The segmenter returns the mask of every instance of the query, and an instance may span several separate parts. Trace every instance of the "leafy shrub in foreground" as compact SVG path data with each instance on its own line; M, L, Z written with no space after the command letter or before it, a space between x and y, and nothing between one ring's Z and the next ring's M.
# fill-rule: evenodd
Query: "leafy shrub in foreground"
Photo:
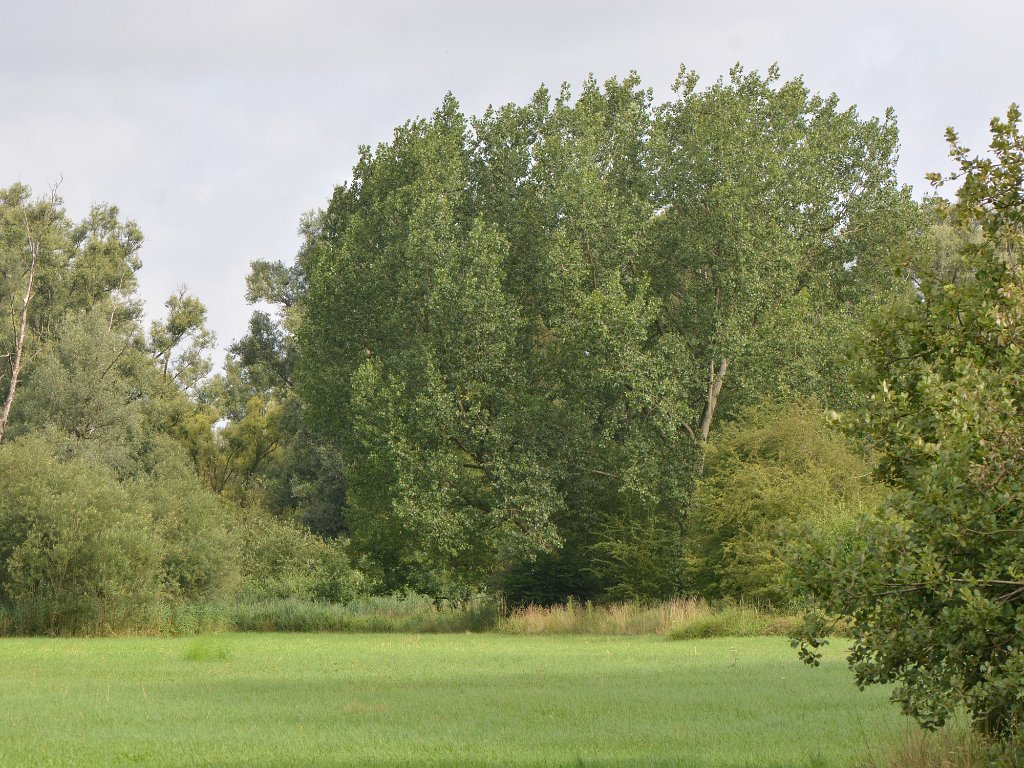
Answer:
M155 450L153 464L134 478L120 479L109 466L84 454L62 461L57 447L37 437L25 437L0 446L0 608L5 608L5 630L18 633L93 634L127 631L158 631L170 606L183 601L213 601L231 597L239 590L239 536L229 526L229 514L217 497L204 488L175 451Z
M946 269L935 269L933 254L903 264L918 277L918 294L893 306L876 322L861 344L858 379L866 399L855 423L880 453L880 475L896 489L885 514L866 522L863 535L809 563L806 579L827 611L850 620L855 641L848 660L859 685L897 683L892 698L925 727L936 728L962 706L980 731L1010 740L1018 738L1024 719L1024 489L1021 472L1024 455L1024 272L1024 135L1019 108L1012 105L1005 120L992 120L991 156L973 157L950 129L951 155L958 160L959 199L949 212L962 233L962 246ZM813 664L824 627L810 622L803 636L802 656Z

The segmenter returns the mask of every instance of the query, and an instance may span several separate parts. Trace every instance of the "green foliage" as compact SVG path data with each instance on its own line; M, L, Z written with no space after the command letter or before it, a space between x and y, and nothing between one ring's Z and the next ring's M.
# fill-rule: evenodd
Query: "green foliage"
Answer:
M205 354L215 343L215 337L206 327L207 309L199 300L181 288L164 303L168 311L166 319L151 322L149 346L165 379L169 379L186 391L193 391L210 370L212 365Z
M298 352L296 379L307 422L344 474L344 521L356 551L382 586L453 596L503 582L520 594L660 598L683 588L678 564L683 519L719 398L727 419L751 402L791 395L818 396L827 408L849 403L838 341L859 324L866 308L907 290L907 281L886 267L881 254L902 248L917 224L916 207L895 179L895 119L861 120L854 110L839 111L837 98L812 96L800 80L781 84L774 68L765 77L735 69L727 80L698 91L694 75L683 72L674 101L657 106L635 75L600 85L590 78L575 99L566 86L554 95L542 88L524 105L505 105L468 120L450 96L430 118L407 122L375 150L363 147L351 181L337 188L327 210L304 221L306 240L293 273L274 265L255 265L250 294L278 297ZM259 370L272 371L291 341L254 317L252 346L238 351ZM560 585L533 562L566 565ZM730 378L708 385L708 365Z
M909 189L898 186L894 167L899 135L891 110L882 118L861 119L853 107L840 111L838 96L811 94L800 78L781 83L775 66L764 77L735 67L728 78L701 90L695 72L683 70L675 84L677 98L661 107L651 145L656 162L660 209L652 224L653 247L646 249L643 266L662 302L662 324L677 329L703 373L710 362L729 359L729 376L722 404L723 416L769 399L817 397L826 407L838 407L851 399L842 342L868 310L907 290L907 284L888 267L887 254L903 248L918 219ZM699 398L707 388L706 380L697 379L691 397Z
M150 358L135 345L131 325L110 325L110 308L101 304L66 316L57 322L52 336L23 386L13 414L11 435L45 433L49 442L60 447L68 455L87 456L114 469L121 477L135 474L145 442L154 430L154 413L149 397L157 393L158 382Z
M57 196L35 202L25 187L0 190L0 301L14 319L13 334L0 330L1 383L11 406L9 431L4 409L2 459L6 548L0 552L0 607L18 632L160 631L187 603L209 605L232 600L237 595L347 602L364 591L363 577L351 567L343 542L329 542L260 512L263 505L288 514L300 489L289 489L288 500L278 502L281 486L321 472L322 465L303 452L297 401L282 387L290 369L285 340L258 322L223 377L203 388L213 337L206 328L206 307L182 288L166 301L167 317L153 322L148 336L142 333L134 290L141 234L132 222L120 223L115 207L96 206L79 226L67 219ZM250 286L252 297L288 303L288 269L255 267ZM223 501L255 509L239 523ZM196 614L196 623L215 620Z
M42 433L67 456L87 456L114 469L121 479L145 473L146 453L156 435L172 433L195 454L201 431L209 438L211 421L198 418L202 410L186 395L210 368L202 352L213 342L205 326L206 308L182 289L168 300L168 318L154 323L151 338L145 339L139 322L141 306L135 294L142 234L132 221L120 222L115 206L95 206L79 225L69 221L55 192L49 198L33 201L27 188L17 185L0 192L0 304L14 321L0 330L0 384L12 406L8 435ZM24 335L17 319L24 315Z
M150 472L133 479L120 479L104 463L86 454L62 460L61 453L34 435L15 440L0 450L0 476L7 490L0 504L0 603L17 615L16 632L99 633L147 629L157 624L166 606L183 600L206 601L232 597L239 588L239 539L231 529L229 513L214 495L200 484L176 446L169 443L149 457L155 462Z
M55 187L48 198L32 200L29 188L16 185L0 191L0 309L12 321L0 330L0 356L5 361L0 370L0 392L4 393L0 421L0 443L6 434L19 388L30 374L42 348L68 313L78 313L100 306L109 317L108 328L120 327L137 316L139 307L132 297L139 262L135 254L141 243L141 234L134 222L119 223L117 209L110 206L94 206L86 220L76 227L66 216Z
M959 251L946 268L934 270L934 251L906 265L915 277L918 294L881 315L859 349L864 361L858 381L869 398L856 424L871 440L880 457L882 477L897 489L885 516L867 521L862 533L837 550L822 553L816 576L825 568L830 576L812 581L826 609L853 620L855 644L849 660L860 684L898 682L894 699L927 727L940 726L955 708L963 705L980 728L995 734L1008 734L1024 720L1024 648L1024 500L1019 463L1024 452L1024 394L1020 374L1024 349L1024 276L1020 263L1024 234L1024 150L1019 111L1014 105L1005 120L992 120L991 157L973 158L951 130L949 138L963 184L950 218L962 231ZM813 660L819 630L812 626L804 637L804 655Z
M619 519L610 521L601 528L596 542L588 548L592 559L588 568L606 585L602 593L602 599L615 601L646 600L665 600L678 593L680 584L684 583L681 571L682 543L680 525L655 517L645 519Z
M301 526L278 519L258 509L239 511L236 522L242 546L241 562L243 585L241 599L249 601L290 599L339 603L347 603L366 592L370 586L363 575L351 566L345 541L339 540L325 540Z
M596 574L588 568L590 561L573 541L567 540L559 550L547 553L540 553L534 558L517 563L500 574L493 583L493 590L500 593L508 605L513 607L536 606L552 606L563 604L567 599L582 602L598 600L602 593L602 586Z
M792 567L795 549L813 543L837 542L849 537L859 517L882 504L883 491L870 481L871 465L847 439L828 430L823 414L816 404L789 404L750 408L720 432L707 449L705 472L696 489L687 527L685 560L687 584L699 593L713 598L726 596L784 606L801 597L795 590Z
M211 491L204 487L181 456L174 454L155 466L150 474L136 484L137 498L152 510L153 523L164 541L163 569L166 588L172 598L196 601L231 597L238 591L240 584L240 550L242 543L233 528L233 520L227 508Z
M137 253L142 243L142 233L133 221L119 221L117 208L109 205L94 205L86 218L77 225L69 219L55 190L49 197L33 200L31 190L24 185L16 184L0 191L0 301L5 318L18 316L25 296L31 256L29 234L40 243L29 315L29 349L38 349L66 313L87 310L98 304L108 303L110 324L114 325L138 316L140 307L134 296L136 272L141 266ZM4 353L13 346L13 322L0 330Z
M0 603L15 609L20 632L68 633L78 631L114 631L131 627L152 612L163 596L162 573L163 542L152 526L148 511L104 466L81 459L61 464L46 445L28 438L5 446L0 451L0 480L5 490L0 496Z
M208 441L198 446L195 454L199 472L218 493L243 508L260 507L280 518L296 520L322 536L337 537L347 531L345 494L347 483L338 453L306 424L302 404L294 390L294 372L297 355L294 334L300 315L298 301L306 287L300 267L256 261L247 279L247 301L274 305L275 312L254 311L246 335L230 347L222 372L205 383L198 395L214 419L210 422L224 421ZM302 224L308 238L317 223L315 216Z
M764 472L743 475L754 497L742 536L708 510L731 501L712 475L699 487L715 504L693 503L710 436L712 473L720 425L742 418L749 403L816 395L827 408L852 403L836 342L857 328L868 308L906 292L909 280L885 267L880 254L903 248L918 223L915 206L895 182L895 119L866 120L771 70L764 76L735 68L725 80L699 90L694 74L682 71L671 101L658 105L636 75L549 92L468 119L450 96L430 118L409 121L377 149L362 148L350 182L337 188L328 208L302 219L304 241L296 263L254 262L246 299L261 306L218 375L211 378L206 307L183 288L167 299L165 316L143 331L135 292L142 233L110 206L98 206L78 225L67 217L56 194L38 201L20 184L0 191L0 307L16 321L0 331L0 392L7 390L0 427L16 452L45 441L54 478L70 467L96 468L102 491L134 503L120 510L154 542L156 581L139 591L138 626L170 621L184 602L228 605L237 593L246 601L348 603L370 590L463 600L484 590L503 590L513 603L666 599L721 553L726 564L704 579L708 590L773 598L782 559L778 539L803 533L814 513L802 503L833 476L761 456ZM53 528L30 546L71 541L75 524L99 526L103 514L55 503ZM26 604L25 591L5 598L7 607Z

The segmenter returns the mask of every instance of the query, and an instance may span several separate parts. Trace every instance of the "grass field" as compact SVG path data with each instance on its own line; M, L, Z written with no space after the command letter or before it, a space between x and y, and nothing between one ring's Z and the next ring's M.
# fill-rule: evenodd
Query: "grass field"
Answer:
M0 639L0 766L181 766L686 766L806 768L849 765L906 728L882 689L858 692L835 647L817 670L803 666L782 638L726 638L675 642L656 637L429 635L233 634L186 638Z

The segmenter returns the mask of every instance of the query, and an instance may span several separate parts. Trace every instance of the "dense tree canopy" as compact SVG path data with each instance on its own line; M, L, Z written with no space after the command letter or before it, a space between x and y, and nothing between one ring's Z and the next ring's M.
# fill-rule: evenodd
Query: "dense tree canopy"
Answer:
M850 660L859 683L897 683L894 696L920 723L936 727L962 705L984 729L1006 736L1024 719L1024 485L1021 481L1024 335L1024 149L1018 108L992 123L991 157L977 158L949 135L961 185L955 205L934 197L918 206L896 180L896 118L866 119L771 69L764 76L737 69L705 89L684 69L669 101L658 105L636 76L550 91L467 118L450 95L428 119L410 120L377 148L362 147L350 181L335 188L328 207L301 220L303 245L294 264L254 262L246 297L258 309L214 376L206 306L182 287L145 328L135 286L143 234L112 205L95 206L81 222L70 220L55 190L38 200L21 184L0 191L0 621L10 632L105 632L164 626L169 610L199 604L345 602L368 593L420 593L436 599L499 593L511 603L668 598L686 594L781 603L810 595L822 610L805 627L802 652L813 663L828 620L846 620L855 636ZM825 411L852 428L843 437L825 427Z
M450 96L430 119L406 122L387 145L363 149L351 182L338 187L329 206L310 227L300 260L299 385L309 422L340 456L348 484L345 516L354 544L385 584L444 594L496 584L552 599L575 595L659 596L680 591L680 543L690 492L714 423L752 403L783 395L816 396L831 407L850 403L839 343L870 308L907 288L885 264L884 254L904 248L915 226L916 207L895 181L896 132L893 118L863 120L832 98L811 95L800 80L781 83L774 69L765 77L735 69L729 79L699 90L693 73L681 73L673 101L656 106L635 75L600 86L591 79L574 100L566 86L555 96L542 87L526 105L508 105L468 120ZM572 575L537 592L536 581L555 572ZM648 563L645 577L634 579L640 562Z

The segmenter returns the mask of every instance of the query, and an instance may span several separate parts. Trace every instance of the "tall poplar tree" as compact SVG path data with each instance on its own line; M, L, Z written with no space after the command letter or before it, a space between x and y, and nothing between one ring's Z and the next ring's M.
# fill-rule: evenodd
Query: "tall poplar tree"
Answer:
M829 406L850 402L841 374L840 341L869 306L908 288L882 266L882 254L901 247L914 231L916 207L895 179L895 119L862 120L832 97L812 96L799 80L781 84L774 69L765 77L735 69L729 78L700 91L693 74L682 72L676 100L657 106L636 77L584 84L578 96L540 89L527 104L495 108L468 120L451 97L430 117L398 127L391 142L362 150L351 181L337 188L299 260L305 286L298 304L298 384L308 423L335 446L348 482L346 516L356 551L364 554L382 584L447 595L492 585L525 599L668 596L683 589L680 552L690 494L716 423L759 399L813 395Z

